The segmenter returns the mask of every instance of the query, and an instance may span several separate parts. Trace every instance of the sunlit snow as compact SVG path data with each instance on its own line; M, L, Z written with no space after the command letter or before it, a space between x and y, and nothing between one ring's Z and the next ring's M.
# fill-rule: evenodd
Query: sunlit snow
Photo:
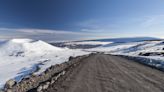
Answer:
M14 79L17 81L19 81L24 77L30 74L31 73L36 71L37 67L41 68L40 69L39 71L34 74L39 74L52 65L58 64L68 61L69 57L72 56L77 56L87 54L89 53L81 50L73 50L66 48L61 48L50 45L47 43L43 41L39 40L37 41L29 39L12 39L14 40L7 41L0 45L0 87L3 87L6 81L10 79Z

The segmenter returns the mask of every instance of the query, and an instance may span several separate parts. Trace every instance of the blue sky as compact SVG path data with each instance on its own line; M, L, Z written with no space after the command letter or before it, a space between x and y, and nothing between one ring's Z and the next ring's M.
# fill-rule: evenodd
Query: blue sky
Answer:
M145 36L154 37L164 38L164 26L163 28L164 22L164 0L0 0L0 39L24 38L40 39L48 41L57 40L74 40L85 39L104 38L127 37Z

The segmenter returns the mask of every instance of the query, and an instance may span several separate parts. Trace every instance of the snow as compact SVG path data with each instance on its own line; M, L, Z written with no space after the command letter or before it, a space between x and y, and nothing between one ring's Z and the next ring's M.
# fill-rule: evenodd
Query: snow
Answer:
M69 45L106 45L111 43L113 42L108 42L94 41L82 41L80 42L69 42L64 44Z
M141 42L136 42L120 43L113 43L106 45L95 48L90 49L87 51L92 51L103 52L117 54L121 54L134 55L136 56L137 55L141 52L163 52L164 44L162 45L158 45L163 41L143 41Z
M2 88L7 80L11 79L15 79L18 83L21 79L27 76L32 73L39 74L46 70L49 67L56 64L60 64L64 62L69 61L68 60L70 56L77 57L75 56L85 55L94 52L103 52L109 54L119 55L130 56L134 57L135 59L139 59L143 62L149 64L147 65L152 65L158 67L164 68L164 55L160 55L142 56L138 54L142 53L151 52L155 52L164 53L164 42L162 41L150 41L130 42L120 42L122 43L117 42L113 42L109 41L110 42L92 41L71 42L67 42L66 44L71 45L100 45L99 47L87 49L83 50L84 49L75 49L61 48L53 46L45 42L40 40L24 39L11 39L13 40L5 41L1 42L0 47L0 88ZM39 70L36 72L38 68L39 66Z
M28 43L34 41L31 39L13 39L8 42L20 43Z
M160 68L164 69L164 54L163 55L162 53L164 53L164 43L163 41L144 41L140 42L135 42L119 43L113 43L106 45L90 49L87 51L94 52L103 52L107 54L111 54L118 55L128 56L138 60L140 60L145 64L153 66L162 69ZM153 54L149 56L141 56L140 53L161 53L161 54L162 55L155 55Z
M89 54L89 52L85 52L79 49L73 50L66 48L61 48L53 46L45 42L40 40L22 39L14 39L7 41L2 44L0 44L0 84L0 88L2 88L7 80L11 79L15 79L18 83L23 78L34 72L36 73L34 74L39 74L46 70L46 69L52 65L59 64L68 61L69 57L72 56L74 57L82 55ZM35 72L39 66L39 71Z
M130 43L132 44L126 43L125 44L119 43L121 44L115 43L110 44L99 47L88 50L91 51L104 52L117 52L123 50L121 49L126 49L136 45L138 43Z

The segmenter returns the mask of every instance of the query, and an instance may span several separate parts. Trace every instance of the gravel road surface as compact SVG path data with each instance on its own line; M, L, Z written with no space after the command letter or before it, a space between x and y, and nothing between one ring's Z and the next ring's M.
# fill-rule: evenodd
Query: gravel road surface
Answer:
M83 59L80 64L79 64L75 67L73 69L69 69L64 76L63 76L54 84L49 87L45 92L164 92L164 73L158 70L149 67L121 57L117 56L108 55L100 54L94 54L96 55L92 55L87 58Z

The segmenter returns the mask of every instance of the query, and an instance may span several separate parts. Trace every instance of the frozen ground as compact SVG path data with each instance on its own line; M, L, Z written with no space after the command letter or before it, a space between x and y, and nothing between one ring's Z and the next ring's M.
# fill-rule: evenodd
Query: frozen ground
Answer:
M12 79L14 79L19 82L22 78L34 72L36 73L34 74L39 74L52 65L58 64L68 61L69 57L71 56L75 57L76 56L87 54L89 54L89 52L85 52L81 50L75 49L77 50L73 50L66 48L61 48L50 45L47 43L43 41L37 40L39 41L35 41L30 39L13 39L13 40L2 42L0 45L0 84L0 88L2 88L7 80ZM38 68L39 68L39 71L35 72Z

